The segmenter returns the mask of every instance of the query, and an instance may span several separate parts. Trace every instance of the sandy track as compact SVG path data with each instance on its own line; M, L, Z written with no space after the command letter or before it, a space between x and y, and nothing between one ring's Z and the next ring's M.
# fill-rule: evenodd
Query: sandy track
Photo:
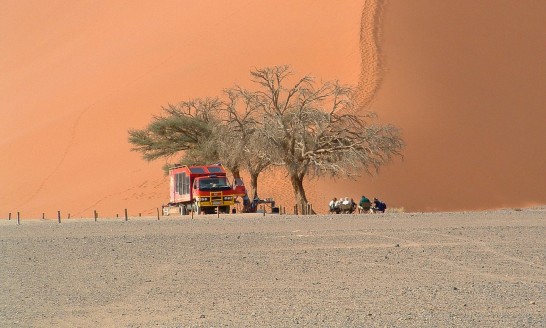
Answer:
M297 217L293 216L245 216L185 218L173 217L159 221L152 218L133 219L128 222L102 219L96 223L89 219L66 220L60 225L53 221L23 221L19 227L12 221L0 221L0 327L154 327L246 327L266 326L383 327L544 327L546 323L546 212L542 210L469 213L401 214Z

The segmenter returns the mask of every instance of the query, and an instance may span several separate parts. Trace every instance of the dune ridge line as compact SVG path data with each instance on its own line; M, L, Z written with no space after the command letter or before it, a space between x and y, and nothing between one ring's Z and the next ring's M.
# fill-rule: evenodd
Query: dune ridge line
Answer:
M356 92L360 109L368 108L375 98L380 88L383 77L383 62L381 54L381 45L383 13L385 5L385 1L381 0L365 0L362 11L361 20L360 42L361 60L361 70Z

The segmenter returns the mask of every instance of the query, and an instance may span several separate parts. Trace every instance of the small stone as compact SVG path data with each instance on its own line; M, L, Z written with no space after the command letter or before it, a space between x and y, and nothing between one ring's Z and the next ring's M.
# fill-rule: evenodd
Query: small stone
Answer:
M395 247L400 247L400 245L398 244L396 244Z
M200 317L201 319L205 318L205 315L203 313Z
M533 305L537 304L536 303L535 301L532 301L528 304Z

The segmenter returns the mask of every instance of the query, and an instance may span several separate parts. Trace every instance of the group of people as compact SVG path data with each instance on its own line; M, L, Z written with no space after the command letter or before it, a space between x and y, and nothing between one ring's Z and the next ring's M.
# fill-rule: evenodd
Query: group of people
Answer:
M335 197L330 201L329 206L329 212L337 214L343 213L347 214L354 213L358 210L358 213L384 213L387 207L385 203L376 198L373 199L373 202L363 195L357 205L352 198L345 197L335 198Z

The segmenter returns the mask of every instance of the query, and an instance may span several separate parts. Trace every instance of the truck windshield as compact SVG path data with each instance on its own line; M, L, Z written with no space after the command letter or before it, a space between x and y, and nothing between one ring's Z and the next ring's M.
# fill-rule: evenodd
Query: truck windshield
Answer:
M218 177L216 178L203 178L199 180L199 189L202 190L226 190L231 188L226 178L224 177Z

